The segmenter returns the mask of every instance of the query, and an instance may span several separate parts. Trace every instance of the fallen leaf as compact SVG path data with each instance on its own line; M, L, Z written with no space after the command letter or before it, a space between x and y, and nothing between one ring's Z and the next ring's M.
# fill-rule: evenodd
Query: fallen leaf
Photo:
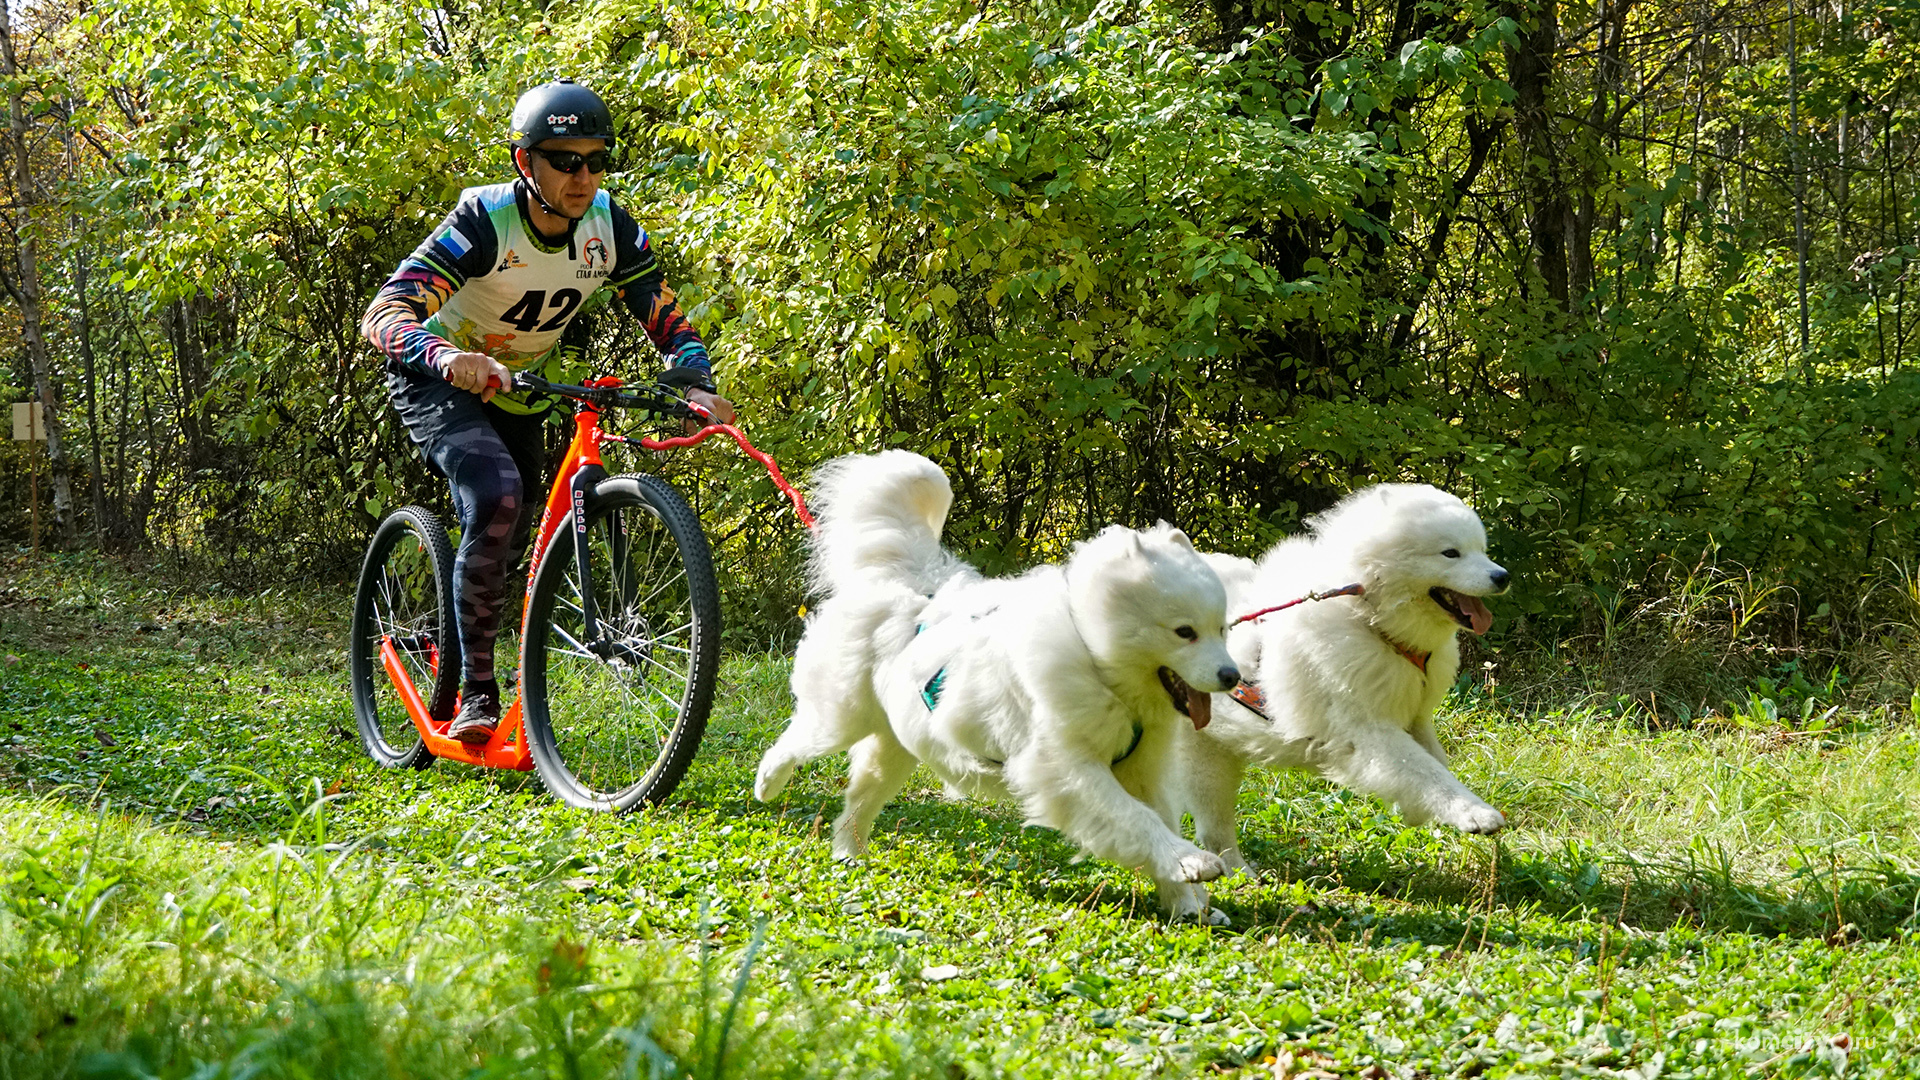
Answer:
M1269 1067L1276 1080L1337 1080L1337 1074L1328 1070L1334 1063L1332 1059L1312 1051L1299 1052L1283 1051L1274 1059Z

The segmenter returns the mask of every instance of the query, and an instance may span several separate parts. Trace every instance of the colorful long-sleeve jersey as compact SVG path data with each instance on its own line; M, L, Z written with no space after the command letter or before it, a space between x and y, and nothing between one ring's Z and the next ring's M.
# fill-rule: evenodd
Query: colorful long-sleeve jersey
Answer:
M361 323L362 333L396 365L444 379L447 361L457 352L484 352L514 371L533 371L555 381L571 381L582 374L562 347L562 335L573 321L617 296L640 321L651 341L672 364L712 372L705 345L677 306L643 229L603 191L559 245L544 243L528 223L521 181L467 189L446 219L400 266L375 296ZM502 393L491 400L512 413L534 411L523 395Z

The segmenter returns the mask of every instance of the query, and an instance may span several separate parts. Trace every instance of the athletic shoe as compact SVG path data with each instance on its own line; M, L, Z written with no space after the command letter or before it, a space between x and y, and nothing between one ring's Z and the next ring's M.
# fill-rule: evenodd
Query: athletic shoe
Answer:
M448 737L467 744L483 744L490 740L499 724L500 708L494 696L485 692L463 696L459 711L447 729Z

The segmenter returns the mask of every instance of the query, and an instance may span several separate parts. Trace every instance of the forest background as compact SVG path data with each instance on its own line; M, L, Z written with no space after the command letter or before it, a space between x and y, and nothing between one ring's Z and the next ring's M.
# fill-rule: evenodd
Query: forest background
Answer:
M3 18L8 105L0 268L8 303L0 398L49 401L48 542L124 552L174 573L245 588L291 577L349 580L377 515L408 501L445 502L388 410L378 363L355 329L370 295L469 185L508 178L504 122L519 90L563 73L606 95L620 125L620 166L606 184L647 226L753 437L796 474L838 453L903 445L937 459L956 480L950 542L991 571L1043 560L1106 522L1176 521L1207 547L1253 555L1355 486L1386 479L1437 483L1473 501L1519 582L1474 679L1584 687L1672 722L1698 718L1735 685L1920 708L1920 576L1916 575L1920 303L1908 306L1919 243L1920 2L1753 0L1232 0L1098 3L331 0L290 8L255 0L15 0ZM735 647L778 647L795 632L803 534L765 479L722 450L657 462L693 496L719 547ZM26 541L30 444L0 449L1 538ZM599 335L607 368L635 375L657 364L635 326L609 317Z

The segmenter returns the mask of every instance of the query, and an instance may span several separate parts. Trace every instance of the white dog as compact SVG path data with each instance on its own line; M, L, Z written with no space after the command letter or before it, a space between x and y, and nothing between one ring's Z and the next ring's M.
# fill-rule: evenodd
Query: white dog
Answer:
M1232 688L1241 678L1225 647L1225 590L1184 534L1164 524L1144 533L1114 526L1077 546L1066 564L1043 566L1016 578L985 580L938 543L952 496L948 479L933 462L904 450L832 461L817 475L813 578L828 597L811 617L796 653L791 686L797 702L788 728L760 762L754 794L764 802L779 795L800 763L850 749L850 773L843 812L833 826L835 857L855 858L864 852L876 814L904 785L917 759L932 768L954 794L1015 799L1032 822L1056 828L1089 853L1152 875L1163 907L1180 917L1205 910L1204 883L1225 871L1221 860L1178 835L1173 769L1177 726L1207 723L1211 691Z
M1393 802L1409 822L1439 821L1467 832L1489 834L1503 828L1505 817L1453 777L1431 721L1459 668L1458 630L1485 634L1493 619L1482 597L1506 591L1511 575L1487 557L1485 530L1477 515L1458 498L1427 485L1386 484L1362 489L1309 522L1310 533L1275 545L1258 563L1225 555L1205 556L1229 588L1229 611L1236 617L1313 593L1359 584L1363 592L1303 603L1232 628L1228 643L1241 669L1255 674L1251 686L1218 697L1214 722L1204 731L1182 739L1182 767L1197 842L1236 868L1246 866L1237 846L1236 797L1247 763L1314 770L1330 780Z

